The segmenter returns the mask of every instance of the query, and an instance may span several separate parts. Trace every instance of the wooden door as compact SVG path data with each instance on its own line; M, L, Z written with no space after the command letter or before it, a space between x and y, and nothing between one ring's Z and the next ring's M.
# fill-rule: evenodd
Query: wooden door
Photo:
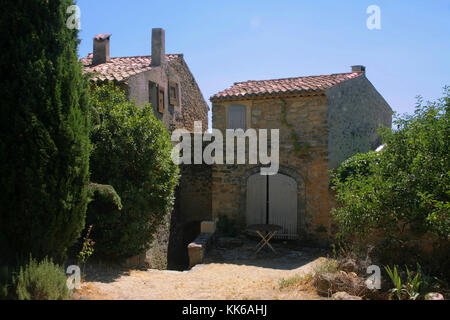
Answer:
M247 198L246 219L247 225L260 224L266 224L267 214L267 177L259 174L255 174L248 179L247 188Z
M246 218L247 225L258 224L274 224L283 227L283 230L279 232L276 238L285 239L294 239L298 237L297 222L297 184L294 179L288 176L281 174L270 176L264 176L259 174L255 174L248 179L247 187Z
M274 224L283 227L283 230L278 233L277 238L296 238L298 234L297 225L297 184L295 180L287 175L278 174L277 175L269 176L268 192L269 196L269 224Z

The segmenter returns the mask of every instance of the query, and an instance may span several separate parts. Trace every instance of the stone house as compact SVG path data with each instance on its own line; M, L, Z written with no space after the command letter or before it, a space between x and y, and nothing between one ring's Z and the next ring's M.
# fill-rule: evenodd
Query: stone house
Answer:
M193 131L194 121L203 121L203 127L208 128L208 116L209 108L191 72L184 59L183 54L165 54L165 30L158 28L152 30L152 38L151 55L126 57L110 57L110 34L101 34L94 37L93 42L93 53L81 59L85 73L89 73L91 81L101 84L110 81L125 89L130 99L134 99L137 105L141 106L147 103L151 103L154 109L155 116L163 122L167 129L185 128Z
M212 127L223 132L227 129L280 129L280 166L278 174L273 176L260 176L261 165L180 165L181 176L170 226L170 242L168 230L161 230L157 237L157 242L146 256L137 257L136 264L141 266L143 261L151 267L177 269L185 268L189 262L187 246L201 231L201 222L209 220L217 221L226 217L235 223L238 230L243 231L247 225L267 222L281 225L283 229L278 238L306 240L310 243L327 244L333 230L329 212L335 204L333 195L329 187L329 170L337 167L341 162L357 153L373 150L380 145L380 137L377 130L380 126L390 127L392 122L392 110L366 77L364 66L354 66L349 73L260 81L250 81L238 83L212 97L213 115ZM182 54L165 54L165 33L163 29L152 29L152 55L144 56L110 58L110 34L102 34L94 37L94 51L82 60L85 72L89 73L92 81L100 84L110 81L125 89L130 99L134 99L139 106L151 102L157 118L161 120L170 131L177 128L194 129L194 121L201 121L204 129L208 128L208 106ZM155 265L154 261L162 259L162 264Z
M380 144L380 136L377 130L380 126L391 127L392 121L392 109L367 78L364 66L353 66L350 73L259 81L251 81L236 83L227 89L211 97L213 112L213 128L219 129L223 132L227 129L280 129L279 146L279 157L280 167L277 175L265 176L260 174L260 165L214 165L212 169L212 188L211 203L212 217L216 220L224 216L236 222L240 229L244 230L247 225L272 223L284 227L277 238L303 240L321 245L327 244L334 230L330 217L330 211L335 205L333 194L330 188L330 169L334 169L343 161L355 154L376 149Z

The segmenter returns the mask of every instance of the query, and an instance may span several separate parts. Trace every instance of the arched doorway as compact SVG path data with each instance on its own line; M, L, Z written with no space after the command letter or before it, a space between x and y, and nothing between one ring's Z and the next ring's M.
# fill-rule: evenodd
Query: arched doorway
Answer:
M284 228L275 238L293 239L298 237L297 205L298 201L297 196L297 182L292 178L283 174L279 174L271 176L263 176L258 173L249 177L247 184L246 215L246 221L247 225L258 224L274 224L279 225Z

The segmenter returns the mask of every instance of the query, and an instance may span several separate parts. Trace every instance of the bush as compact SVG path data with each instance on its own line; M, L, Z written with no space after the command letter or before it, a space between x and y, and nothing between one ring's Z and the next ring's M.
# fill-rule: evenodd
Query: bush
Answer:
M78 239L83 228L87 204L86 186L88 182L89 148L89 106L87 82L82 75L82 68L77 56L78 31L69 29L66 24L68 16L65 11L74 2L70 0L49 1L45 0L30 0L26 1L3 1L0 20L0 45L3 49L0 53L0 95L2 99L2 115L0 119L0 246L8 263L13 265L23 258L27 259L29 253L40 259L49 256L62 261L67 248Z
M125 93L111 84L94 88L91 97L95 116L91 136L93 147L90 166L91 170L91 180L108 185L113 186L120 196L123 207L120 214L117 208L101 205L95 202L90 206L87 216L88 224L94 224L94 231L92 237L96 244L96 252L103 256L124 258L140 254L147 250L157 229L172 208L174 197L174 189L178 181L178 168L171 160L172 145L169 134L162 123L154 117L152 106L148 105L137 107L134 102L128 100Z
M332 182L336 185L344 184L347 180L347 179L351 180L357 177L366 177L374 173L373 169L379 161L380 153L372 151L364 154L357 154L343 162L336 170L334 174L334 179Z
M384 150L377 155L373 153L358 155L342 164L333 178L333 186L340 207L332 212L340 227L340 235L346 237L358 237L364 239L374 234L382 234L385 239L408 241L412 235L420 237L428 233L447 242L450 231L450 160L449 155L450 143L450 88L446 87L443 99L425 104L419 99L414 116L397 117L395 123L398 130L385 130L383 136L386 146Z
M90 184L88 189L90 201L88 207L86 221L86 226L94 226L90 235L92 239L95 239L96 251L100 252L106 252L114 246L114 231L120 223L121 211L123 206L120 197L112 186L95 184ZM82 239L80 239L78 247L82 248Z
M8 299L27 300L65 300L69 299L69 290L67 287L67 278L63 270L60 266L56 265L50 260L46 258L40 262L30 257L28 264L24 268L20 268L18 274L9 275L10 282L8 295L7 296Z

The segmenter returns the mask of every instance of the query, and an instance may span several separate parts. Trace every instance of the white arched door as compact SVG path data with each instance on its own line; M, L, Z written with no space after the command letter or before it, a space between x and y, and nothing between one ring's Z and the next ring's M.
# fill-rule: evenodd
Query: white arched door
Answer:
M297 184L295 180L288 176L281 174L270 176L264 176L259 174L255 174L248 179L247 188L247 206L246 211L247 225L256 224L274 224L283 227L283 230L279 232L277 238L287 238L292 239L298 237L297 222Z

